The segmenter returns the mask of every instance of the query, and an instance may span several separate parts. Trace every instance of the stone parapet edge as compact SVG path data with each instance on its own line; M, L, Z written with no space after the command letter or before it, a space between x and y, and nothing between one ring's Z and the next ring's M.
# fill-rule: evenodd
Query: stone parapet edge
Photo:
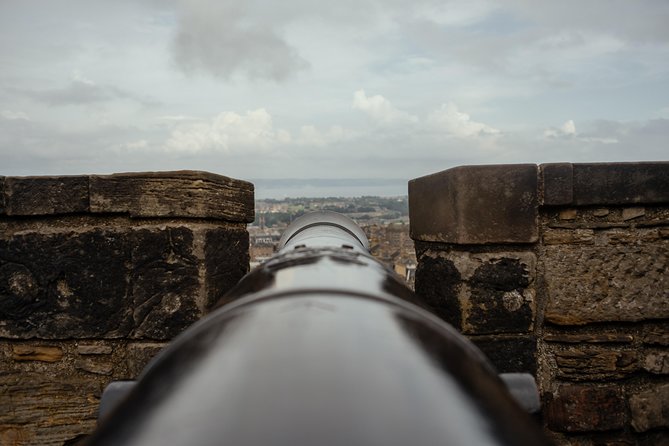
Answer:
M414 240L464 245L476 245L496 243L507 244L532 244L538 242L538 213L541 206L647 205L669 203L669 162L630 162L626 163L550 163L538 165L517 164L501 165L461 166L414 179L409 182L409 196L411 236ZM532 181L532 172L536 172L536 181Z
M120 213L135 217L148 218L152 217L163 218L167 217L200 218L249 223L254 220L254 185L249 182L207 172L205 171L178 171L122 173L103 175L0 177L0 216L42 216L85 213L100 214Z

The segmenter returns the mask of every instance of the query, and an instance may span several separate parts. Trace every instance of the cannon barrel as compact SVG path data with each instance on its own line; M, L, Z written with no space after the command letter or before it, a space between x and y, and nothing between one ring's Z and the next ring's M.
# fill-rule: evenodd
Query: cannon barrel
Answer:
M180 335L149 364L133 387L103 418L88 444L99 445L405 445L530 445L547 444L539 428L513 397L480 350L444 322L420 307L414 294L368 253L369 244L363 231L348 218L334 213L307 214L291 224L281 239L278 253L246 276L225 298L220 306Z

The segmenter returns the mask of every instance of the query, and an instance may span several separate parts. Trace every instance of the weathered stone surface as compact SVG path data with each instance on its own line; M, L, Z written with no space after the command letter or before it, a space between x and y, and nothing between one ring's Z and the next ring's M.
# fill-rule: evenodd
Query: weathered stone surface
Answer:
M23 344L20 344L12 346L12 358L16 361L31 361L54 362L61 360L63 356L62 348L55 346L33 345Z
M102 213L114 212L127 213L134 217L184 217L221 219L233 222L252 222L254 218L253 184L247 182L205 172L185 171L176 172L138 173L117 174L108 176L90 176L90 200L91 212Z
M622 221L626 221L638 218L645 215L645 209L642 207L634 207L632 208L626 208L622 210Z
M527 289L534 273L529 271L529 266L518 259L502 258L486 262L477 268L467 283L469 292L465 299L460 299L464 311L463 332L468 333L480 334L489 333L514 333L530 331L533 325L535 300L534 291Z
M78 436L92 431L96 424L96 414L102 385L95 374L88 379L20 372L20 373L5 372L0 375L0 407L8 410L0 410L0 438L3 445L20 444L60 446Z
M562 379L577 381L586 381L605 380L625 378L639 369L638 356L634 350L579 348L570 348L554 353L557 366L557 376Z
M548 299L545 317L548 322L563 325L575 325L606 321L636 321L669 318L669 288L666 283L667 278L666 267L669 262L669 243L663 241L653 244L619 244L606 247L560 245L546 247L544 260Z
M564 209L559 212L558 218L561 220L574 220L576 219L578 215L578 211L575 209Z
M57 339L97 337L119 337L128 334L131 323L128 313L132 308L127 281L127 263L130 259L128 238L124 232L97 229L88 232L54 233L27 233L0 240L0 336L11 338L30 338Z
M112 345L97 343L92 344L79 344L77 347L77 353L81 355L104 355L111 354L113 350Z
M663 430L647 432L643 435L636 435L637 443L638 446L665 446L669 445L669 430Z
M669 331L666 324L652 324L645 327L643 337L643 342L646 344L652 345L669 346Z
M638 163L619 163L571 164L567 163L551 164L542 164L540 167L543 186L543 205L595 205L641 203L669 203L669 162L640 162Z
M623 428L625 424L625 404L621 388L614 385L591 385L565 384L559 386L555 394L549 393L543 396L545 418L550 429L560 432L574 432L603 431Z
M610 210L605 208L599 208L601 209L596 209L592 211L593 216L598 217L604 217L609 215L610 214Z
M132 232L132 268L130 280L132 291L132 302L130 306L134 328L129 336L135 339L170 339L197 320L200 315L196 303L200 290L198 260L193 252L193 232L188 227L167 227L163 229L143 229Z
M644 390L639 391L631 395L629 399L629 404L632 418L631 424L635 431L640 432L644 432L654 428L669 428L669 383L663 383Z
M128 379L134 379L138 377L146 366L168 343L134 343L127 346L126 362L128 374L125 378Z
M6 177L4 186L6 203L6 214L17 216L62 214L88 212L89 208L88 193L88 176L71 176L49 177L41 176L39 177Z
M664 375L669 374L669 352L665 351L654 351L646 353L642 366L644 370L654 374L660 374Z
M566 205L572 203L573 199L573 173L572 164L568 163L550 163L540 165L540 171L543 188L542 205Z
M200 262L193 252L193 234L190 228L178 226L148 229L112 231L97 229L88 232L43 234L31 233L15 236L7 240L0 239L0 335L15 338L41 337L45 339L86 338L115 338L130 335L135 338L170 339L200 317L197 302L202 291L200 284ZM229 240L233 246L219 245L219 252L228 253L229 277L220 272L211 279L221 293L243 274L247 251L243 242L245 231L233 231L227 241L222 229L218 236L222 244ZM235 237L241 238L234 244Z
M106 375L111 375L113 368L113 364L108 360L103 360L99 358L87 358L76 360L74 364L75 368L91 373L95 374Z
M573 343L630 343L634 341L634 336L629 334L600 332L601 333L572 334L574 333L545 333L543 339L548 342Z
M538 237L537 220L538 204L537 181L537 165L498 165L494 166L471 166L459 167L409 181L409 201L411 225L411 236L415 240L464 244L509 243L534 243Z
M467 334L518 333L528 332L533 327L535 302L534 280L536 259L532 252L476 253L453 251L449 253L427 250L419 259L416 275L416 291L433 312Z
M530 336L525 336L521 337L502 337L498 338L490 337L472 337L470 338L476 345L488 358L493 364L499 373L508 373L519 372L536 374L537 368L537 361L536 357L537 347L537 342L535 338Z
M205 299L203 311L208 312L249 270L249 239L247 230L210 229L206 231L204 240L205 268Z
M607 163L585 164L573 164L573 188L574 204L581 205L591 205L612 204L616 205L632 203L669 203L669 162L650 162L648 163Z
M420 258L416 271L415 286L416 292L430 308L432 312L458 329L462 330L462 311L458 295L460 287L461 276L453 261L444 258L425 255Z
M568 244L594 244L594 231L591 229L546 229L543 233L543 241L545 245Z
M619 228L621 229L613 229L605 231L599 231L597 235L597 244L635 243L652 243L661 241L662 237L658 228L652 228L648 229L642 228L637 228L632 230Z

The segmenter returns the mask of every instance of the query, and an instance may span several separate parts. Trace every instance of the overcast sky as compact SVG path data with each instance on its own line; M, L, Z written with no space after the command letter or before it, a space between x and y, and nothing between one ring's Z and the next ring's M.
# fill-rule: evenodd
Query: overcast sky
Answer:
M243 179L294 178L413 178L462 164L665 160L669 158L669 0L462 0L341 0L326 3L311 0L75 1L0 0L0 175L82 174L183 169L204 170Z

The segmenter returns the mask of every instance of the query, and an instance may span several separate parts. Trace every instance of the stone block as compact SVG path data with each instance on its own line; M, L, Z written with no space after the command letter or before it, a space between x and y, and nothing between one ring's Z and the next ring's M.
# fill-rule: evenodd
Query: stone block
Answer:
M223 228L219 229L207 229L204 236L205 298L203 305L203 311L207 312L233 287L234 287L249 270L249 238L247 230L230 230Z
M557 377L562 379L576 381L590 381L619 379L627 377L639 369L639 364L636 351L620 349L603 349L576 347L572 347L554 352L557 368Z
M113 349L111 345L98 343L84 344L77 344L77 353L80 355L107 355L112 353Z
M594 244L595 240L594 234L594 230L590 229L547 229L543 231L542 237L544 245L569 244Z
M637 443L635 443L639 446L665 446L669 445L669 431L665 429L666 430L653 431L647 432L642 435L636 435Z
M558 215L559 220L574 220L576 219L578 215L578 211L575 209L565 209L561 211L560 211Z
M645 371L655 374L664 375L669 374L669 352L665 351L650 351L652 352L647 352L643 360L642 366Z
M113 368L113 364L108 360L103 360L96 357L90 357L92 358L79 359L74 362L74 368L87 372L95 374L104 375L111 375Z
M96 427L96 416L102 384L98 375L91 375L87 379L65 375L17 372L0 373L0 389L11 389L11 391L0 391L0 407L9 410L0 410L0 444L14 444L6 441L26 441L18 444L49 445L66 444L79 436L90 433Z
M252 222L254 218L254 191L251 183L205 172L186 171L156 172L117 174L106 176L90 176L90 201L91 213L126 213L133 217L179 217L219 219L234 222Z
M600 332L596 333L586 333L582 334L576 333L545 333L543 339L548 342L571 343L575 344L586 343L592 343L596 344L603 343L630 343L634 341L634 336L629 334L610 332Z
M629 403L631 414L631 424L634 430L638 432L644 432L656 428L669 428L669 383L660 383L646 389L638 391L630 395L629 399Z
M89 211L88 189L88 176L69 176L51 177L41 176L39 177L6 177L4 183L5 201L5 214L15 216L27 216L60 214L81 213Z
M637 321L669 318L669 289L666 285L666 266L669 262L669 243L664 241L657 243L649 244L617 244L604 247L577 245L564 245L546 246L544 260L548 300L545 315L546 321L560 325L578 325L596 322L615 321Z
M109 229L96 228L82 232L27 232L0 239L0 336L23 339L38 337L44 339L110 339L130 336L135 339L170 339L198 319L211 304L238 281L248 271L248 234L244 229L205 227L201 229L197 226L171 226ZM195 240L194 232L204 232L201 239Z
M534 243L538 239L537 218L538 208L537 165L490 165L458 167L409 181L409 200L411 227L411 237L415 240L463 244L509 243Z
M197 307L197 301L200 290L199 275L199 261L193 251L194 237L191 229L183 226L169 227L161 228L149 228L132 231L130 283L132 302L128 307L132 313L133 328L130 337L134 339L170 339L201 317Z
M445 320L467 334L513 333L522 333L530 331L533 326L535 310L535 297L534 282L536 259L533 253L519 252L475 253L456 251L446 253L428 250L419 259L416 274L416 291L431 310Z
M72 338L113 338L127 336L132 324L131 314L132 306L126 266L130 259L130 246L126 231L95 229L86 232L48 233L31 232L13 236L8 239L0 238L0 336L11 338L67 339Z
M537 342L535 338L530 336L516 337L487 337L472 337L470 338L474 343L486 356L493 364L499 373L527 373L536 374L537 368Z
M567 205L573 203L573 173L572 164L568 163L547 163L539 166L543 188L542 204L551 206L556 205Z
M573 189L574 205L611 205L638 204L669 203L669 162L640 162L638 163L615 163L573 164Z
M645 344L654 345L665 346L669 346L669 330L667 330L666 324L658 324L652 323L644 326L643 337L642 339Z
M423 255L419 259L415 275L415 290L432 312L458 329L462 330L462 310L458 296L461 285L461 276L453 261L440 256Z
M518 259L504 257L487 261L477 268L467 282L468 293L461 294L460 302L463 309L463 332L470 334L499 333L517 333L528 332L532 329L534 320L535 294L533 289L528 289L534 273L527 264Z
M635 219L643 216L646 214L645 209L646 208L640 207L633 207L631 208L623 208L621 216L623 221L627 221Z
M61 347L57 346L31 345L23 344L12 345L12 359L16 361L32 361L53 362L57 362L63 358L63 351Z
M563 384L558 387L555 393L548 393L543 396L545 418L550 429L560 432L580 432L613 430L623 428L625 424L625 403L620 386L609 385Z

